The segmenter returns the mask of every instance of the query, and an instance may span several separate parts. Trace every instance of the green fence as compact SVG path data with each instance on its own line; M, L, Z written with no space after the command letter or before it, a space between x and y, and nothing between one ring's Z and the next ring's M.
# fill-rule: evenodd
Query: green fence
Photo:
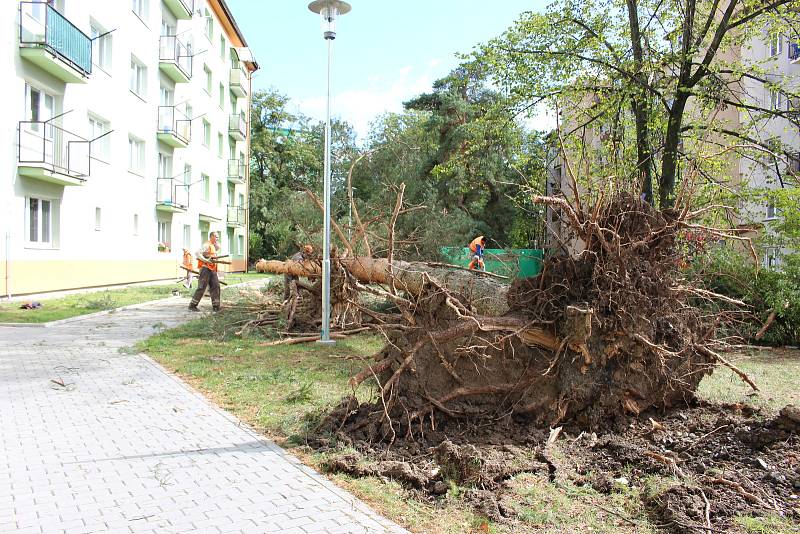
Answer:
M544 251L540 249L485 249L484 260L486 271L514 278L523 278L536 276L541 270ZM467 267L471 260L472 255L468 247L461 248L457 247L442 247L441 252L446 262L456 265Z

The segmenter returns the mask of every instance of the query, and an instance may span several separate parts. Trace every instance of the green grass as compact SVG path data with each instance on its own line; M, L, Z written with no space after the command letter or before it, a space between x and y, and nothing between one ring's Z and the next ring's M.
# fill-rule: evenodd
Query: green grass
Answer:
M161 333L137 346L202 391L210 398L280 444L290 447L307 464L320 470L329 454L313 452L305 446L304 434L316 425L322 415L352 391L347 384L348 378L363 367L363 361L382 346L382 338L369 335L354 336L330 346L309 343L300 345L264 347L258 344L272 335L270 331L254 332L244 339L234 333L248 317L245 311L230 306L224 311ZM567 482L550 483L546 478L532 474L521 474L511 481L511 490L503 503L517 511L518 518L510 524L494 523L481 516L469 503L469 489L453 482L447 496L437 501L419 500L395 481L370 477L356 478L336 473L332 479L383 514L414 532L437 534L474 533L561 533L581 531L600 533L649 533L657 531L647 517L642 502L642 494L651 496L666 490L675 480L654 476L637 489L620 485L609 495ZM762 386L763 396L747 397L747 387L739 385L738 378L731 380L727 369L721 368L703 382L700 393L714 401L761 403L771 408L798 401L792 379L800 370L800 358L795 351L778 357L755 354L727 355ZM791 532L792 524L773 518L742 518L736 519L743 532ZM375 394L368 384L358 390L359 399L365 400Z
M714 402L733 403L743 403L764 409L769 413L773 413L787 404L800 405L800 390L797 386L797 378L800 374L800 351L793 349L775 349L773 350L749 350L742 353L725 355L727 359L748 375L761 391L757 394L727 367L718 366L712 375L703 379L698 390L699 397Z
M190 296L194 289L188 291L181 283L174 284L132 287L88 293L68 295L60 298L44 299L34 299L42 304L41 308L29 310L19 308L24 302L6 303L0 305L0 323L41 323L73 317L145 302L164 298L172 296L175 290L179 291L182 296ZM270 276L257 273L237 273L226 275L225 281L231 285ZM193 287L196 288L196 280Z

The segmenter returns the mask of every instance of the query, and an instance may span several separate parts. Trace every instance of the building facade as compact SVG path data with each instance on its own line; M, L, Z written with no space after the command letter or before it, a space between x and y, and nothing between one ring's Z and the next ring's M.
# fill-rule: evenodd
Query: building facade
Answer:
M258 67L224 0L50 0L1 2L0 10L8 24L0 42L0 60L9 76L4 95L0 187L0 296L168 279L183 276L180 266L184 248L194 252L208 237L210 230L219 232L223 253L231 254L231 270L247 270L250 79Z

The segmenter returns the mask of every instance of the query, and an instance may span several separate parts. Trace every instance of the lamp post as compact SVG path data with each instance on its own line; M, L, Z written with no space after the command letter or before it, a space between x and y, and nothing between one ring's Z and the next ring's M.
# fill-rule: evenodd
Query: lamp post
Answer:
M335 26L337 17L346 14L351 10L351 6L346 2L339 0L314 0L307 7L313 12L322 16L323 37L327 42L328 55L327 64L327 87L324 162L324 226L323 259L322 315L321 334L319 342L329 344L335 343L330 337L330 318L331 314L330 303L330 227L331 173L330 164L331 154L330 97L332 49L332 42L336 36L336 30Z

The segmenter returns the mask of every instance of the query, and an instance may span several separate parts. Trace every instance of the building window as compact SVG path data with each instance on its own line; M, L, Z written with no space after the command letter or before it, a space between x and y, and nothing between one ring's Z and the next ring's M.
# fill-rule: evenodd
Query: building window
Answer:
M145 66L132 56L130 64L130 91L144 99L146 94L146 82L147 70Z
M138 236L139 230L139 218L138 214L134 214L133 217L133 234L134 236Z
M770 56L772 57L777 55L782 52L782 46L783 42L781 34L778 32L774 32L769 35Z
M158 172L157 176L160 178L172 178L172 157L166 154L159 152L158 155Z
M205 147L210 147L211 132L211 126L208 121L204 119L203 122L203 143Z
M204 71L206 78L206 85L205 89L208 94L211 95L212 91L213 80L212 73L210 69L207 65L204 65Z
M183 224L183 248L190 250L191 248L191 225Z
M26 241L31 244L49 246L53 246L53 201L46 199L31 197L26 198L27 207L26 211L27 217L27 224Z
M236 114L237 112L237 97L232 93L230 93L231 113L232 114Z
M96 207L95 210L95 230L100 232L101 228L102 216L100 207Z
M184 168L183 181L185 186L190 186L191 184L192 167L190 165L186 164L185 163Z
M223 110L224 110L225 94L224 84L223 83L219 83L219 108Z
M239 199L238 207L239 206L244 206L244 194L242 193L240 193L238 197Z
M144 170L144 154L145 150L144 141L129 135L129 171L139 174L143 174Z
M208 203L210 196L210 179L208 175L201 175L202 185L202 199Z
M222 133L218 133L218 157L222 158L223 157L224 149L224 137Z
M132 0L132 10L142 21L146 20L147 16L147 0Z
M778 210L773 202L768 202L766 206L766 215L765 220L775 220L778 216Z
M112 34L107 32L105 29L93 22L90 26L90 31L92 42L92 54L93 64L107 72L110 71L112 58Z
M773 248L769 248L765 250L764 265L767 268L773 269L779 267L780 263L780 255L778 249Z
M209 41L213 41L213 30L214 32L213 23L213 19L209 10L205 9L204 13L205 19L205 34Z
M220 60L221 58L224 62L226 58L225 50L226 52L226 43L225 39L223 35L220 35L220 51L219 49L220 56Z
M770 109L774 111L782 111L787 109L787 96L783 92L776 90L771 89L769 92Z
M108 159L110 152L110 135L105 135L110 132L110 123L90 114L88 119L89 121L89 138L93 141L91 145L92 149L92 156Z
M223 200L223 188L222 183L218 181L217 184L217 206L222 206Z
M157 233L159 248L163 250L164 249L169 250L171 242L171 232L170 223L167 221L157 220ZM163 245L163 249L162 249L161 245Z
M237 248L236 255L241 256L245 255L244 254L244 236L242 235L238 235L237 238L238 243L237 244Z

